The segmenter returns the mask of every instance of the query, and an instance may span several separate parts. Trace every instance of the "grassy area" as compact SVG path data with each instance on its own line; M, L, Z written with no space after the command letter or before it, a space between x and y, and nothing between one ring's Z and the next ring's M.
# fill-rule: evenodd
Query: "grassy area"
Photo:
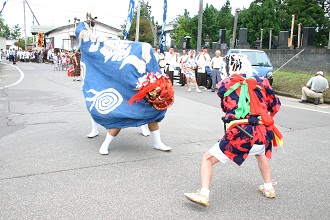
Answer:
M297 98L301 98L301 89L308 81L313 75L313 74L296 73L286 72L281 72L279 71L274 74L273 78L274 78L273 84L272 86L275 92L281 95L283 95ZM326 103L330 103L330 90L329 90L325 93L324 97L324 100ZM330 76L325 76L325 77L329 82L330 80Z

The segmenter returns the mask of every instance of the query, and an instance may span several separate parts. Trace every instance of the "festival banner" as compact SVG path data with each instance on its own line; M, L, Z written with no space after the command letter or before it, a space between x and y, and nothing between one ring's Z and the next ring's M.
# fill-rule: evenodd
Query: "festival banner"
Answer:
M166 35L165 27L166 23L167 6L167 0L164 0L164 5L163 10L164 8L163 15L163 20L162 29L160 43L160 52L163 53L164 53L166 37L165 35Z
M124 40L127 40L129 33L129 32L132 22L134 15L135 1L137 0L130 0L128 14L126 25L124 36Z
M5 0L1 9L0 14L2 14L2 12L8 0L6 0L6 2Z

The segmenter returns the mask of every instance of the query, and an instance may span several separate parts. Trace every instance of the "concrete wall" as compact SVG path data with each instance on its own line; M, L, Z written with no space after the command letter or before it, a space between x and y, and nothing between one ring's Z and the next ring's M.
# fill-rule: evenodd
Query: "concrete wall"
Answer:
M330 49L306 49L294 58L294 56L302 50L298 49L291 50L289 49L274 49L272 50L264 50L272 61L274 67L274 71L275 71L287 62L288 63L284 66L278 71L285 71L303 73L315 73L318 71L323 71L326 75L330 75ZM291 58L293 58L290 62L288 62Z
M330 75L330 49L306 49L294 58L294 56L299 53L302 49L266 49L262 50L265 51L269 57L274 67L274 71L278 70L283 64L288 63L284 66L278 71L283 71L301 73L315 73L318 71L323 71L325 75ZM215 50L212 49L208 51L212 59L215 55ZM226 56L227 50L221 50L222 56ZM293 58L290 62L287 62L292 58Z

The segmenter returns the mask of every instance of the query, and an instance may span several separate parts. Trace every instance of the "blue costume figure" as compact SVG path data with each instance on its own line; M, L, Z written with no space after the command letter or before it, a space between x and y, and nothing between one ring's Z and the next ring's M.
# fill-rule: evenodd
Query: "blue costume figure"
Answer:
M152 48L148 43L134 42L95 36L92 31L86 23L80 23L76 29L76 35L79 40L81 53L81 75L83 79L83 83L82 88L86 103L87 109L96 123L101 125L108 130L107 136L99 151L100 154L108 154L108 149L109 145L122 128L132 127L136 127L148 124L149 128L154 139L154 148L161 150L168 151L172 149L164 145L160 139L159 128L158 123L165 117L166 109L174 103L174 94L172 84L170 83L167 75L161 73L159 66L152 52Z

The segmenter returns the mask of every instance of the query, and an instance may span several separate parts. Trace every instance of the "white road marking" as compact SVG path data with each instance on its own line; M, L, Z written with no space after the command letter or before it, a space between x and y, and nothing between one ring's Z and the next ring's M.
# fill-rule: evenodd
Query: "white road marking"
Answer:
M281 104L283 106L295 108L305 110L317 112L321 113L330 114L330 112L326 111L319 110L306 108L302 107L295 106L291 105Z
M3 63L3 64L15 67L20 73L20 77L19 80L14 83L13 84L2 87L0 87L0 89L8 88L9 87L19 84L24 78L24 72L21 70L16 66L9 64Z

